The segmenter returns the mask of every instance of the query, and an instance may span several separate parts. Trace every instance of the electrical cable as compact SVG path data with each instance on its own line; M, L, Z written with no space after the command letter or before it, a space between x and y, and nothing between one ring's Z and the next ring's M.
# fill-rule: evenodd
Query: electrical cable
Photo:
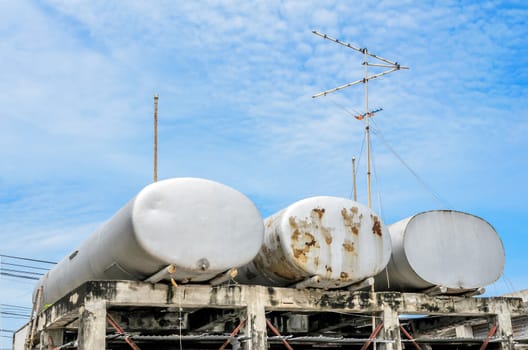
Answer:
M8 258L21 260L37 262L51 264L55 265L58 262L54 262L43 260L36 259L21 257L8 255L0 254L0 257L4 258Z
M0 304L0 309L5 307L7 308L24 309L31 310L31 307L20 306L16 305L6 304Z
M430 186L413 170L403 159L391 146L386 140L383 135L380 129L374 120L371 121L374 122L370 125L374 125L375 129L373 133L378 136L379 136L382 141L389 150L416 179L440 204L448 209L452 209L454 207L450 203L445 200L433 190L431 186Z
M27 265L15 264L14 263L2 262L2 265L14 266L19 267L23 267L33 269L41 270L45 271L49 271L49 268L39 267Z
M41 276L44 274L40 273L31 271L27 271L21 270L4 268L0 268L0 272L4 272L19 273L30 275Z

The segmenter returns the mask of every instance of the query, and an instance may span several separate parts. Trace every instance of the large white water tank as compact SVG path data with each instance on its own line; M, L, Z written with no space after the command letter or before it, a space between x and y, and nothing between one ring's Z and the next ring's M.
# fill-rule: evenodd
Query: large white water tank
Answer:
M198 282L207 281L228 270L245 264L252 260L262 245L264 228L262 218L252 201L238 191L219 183L203 179L191 178L175 178L150 184L96 231L76 250L61 261L41 279L37 287L43 286L43 304L52 303L76 287L89 280L112 280L117 279L144 280L171 264L176 268L172 277L177 281Z
M437 210L423 212L390 225L389 229L392 241L392 256L386 270L376 277L376 289L381 290L417 291L435 287L443 287L452 292L476 289L493 283L501 276L504 267L505 257L502 241L493 227L486 221L476 216L461 212L449 210Z
M377 215L368 208L356 202L343 198L322 196L308 198L295 203L265 220L265 231L264 244L255 259L249 264L239 269L237 280L242 283L260 284L275 286L286 286L298 283L304 287L339 288L363 281L383 270L389 260L391 251L389 233Z

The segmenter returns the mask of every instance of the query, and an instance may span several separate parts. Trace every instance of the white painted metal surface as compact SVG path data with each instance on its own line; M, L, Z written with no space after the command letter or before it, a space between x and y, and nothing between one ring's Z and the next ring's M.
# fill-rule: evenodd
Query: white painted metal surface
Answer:
M392 256L386 271L376 277L376 289L383 290L418 291L436 286L445 287L451 292L475 289L488 285L496 281L502 275L505 259L504 250L501 239L493 227L486 221L473 215L456 211L439 210L420 213L389 226L392 243Z
M227 186L208 180L192 178L175 178L154 183L146 187L97 231L90 236L79 248L63 260L43 277L37 287L43 285L44 304L52 303L85 281L94 280L144 280L170 264L175 266L174 279L178 281L202 282L207 281L232 268L241 266L252 260L262 245L264 228L261 216L254 204L243 194Z
M239 270L238 281L246 283L280 286L297 284L298 288L310 287L331 288L343 287L360 282L384 269L389 260L391 251L389 233L377 215L361 204L344 198L332 197L311 197L295 203L265 220L265 233L264 244L257 256L252 262Z

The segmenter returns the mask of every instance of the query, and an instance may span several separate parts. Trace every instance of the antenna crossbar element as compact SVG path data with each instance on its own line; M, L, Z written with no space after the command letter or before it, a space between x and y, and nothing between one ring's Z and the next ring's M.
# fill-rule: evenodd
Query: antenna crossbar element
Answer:
M390 65L380 64L368 63L368 62L364 65L371 66L379 67L390 68L405 69L409 69L409 67L397 65Z
M316 97L326 96L327 94L335 92L351 86L356 85L361 83L365 83L369 80L375 79L393 72L399 69L393 68L386 71L376 74L367 77L350 83L345 84L329 90L313 95L312 98L318 98Z
M313 30L312 32L316 35L344 46L352 49L361 53L363 53L371 57L379 60L391 65L392 66L398 65L398 63L389 60L372 53L368 52L368 48L360 48L348 43L347 43L335 38L333 38L325 34Z
M329 90L313 95L312 98L316 98L322 96L326 96L327 94L335 92L351 86L356 85L360 83L364 83L364 79L362 79L349 83L345 84Z
M323 37L323 38L337 43L352 49L357 51L363 54L365 49L363 49L359 48L347 43L341 41L337 39L331 37L325 34L323 34L314 30L312 32L317 35Z

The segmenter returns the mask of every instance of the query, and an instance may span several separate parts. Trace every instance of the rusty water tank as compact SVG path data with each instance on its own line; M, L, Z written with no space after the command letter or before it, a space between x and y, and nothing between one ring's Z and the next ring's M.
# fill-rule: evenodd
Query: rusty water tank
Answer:
M420 291L436 287L443 288L443 292L453 293L480 288L495 282L501 275L503 271L505 260L504 248L501 240L494 228L486 221L476 216L458 211L446 210L434 210L420 213L390 225L389 229L392 241L392 256L386 270L376 277L376 290Z
M304 287L341 288L360 282L376 274L384 269L390 258L391 250L389 234L379 216L363 205L345 198L322 196L308 198L295 203L265 220L265 230L264 243L255 260L240 269L236 280L242 283L258 284L274 286L286 286L295 285Z
M39 281L37 288L43 286L43 304L52 303L84 282L91 280L144 280L172 265L173 278L177 281L194 282L208 281L229 270L248 263L253 259L262 245L264 228L261 215L251 200L239 192L225 185L204 179L190 178L174 178L147 185L127 204L95 232L76 250L62 260Z

